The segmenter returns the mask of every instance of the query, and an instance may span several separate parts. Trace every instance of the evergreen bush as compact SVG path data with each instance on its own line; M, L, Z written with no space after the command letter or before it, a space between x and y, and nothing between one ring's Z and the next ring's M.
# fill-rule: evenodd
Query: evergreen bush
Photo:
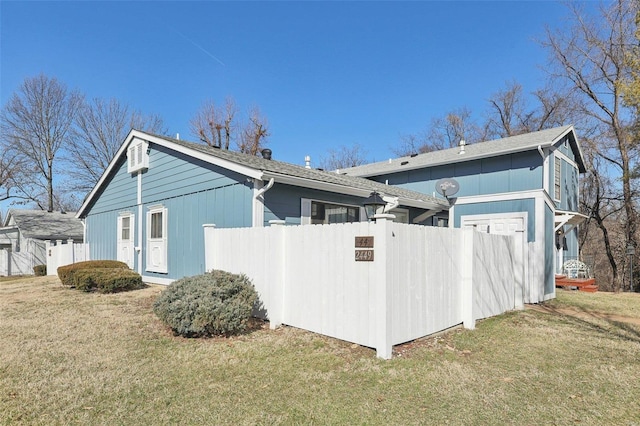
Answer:
M77 271L85 269L114 268L129 270L127 264L123 262L111 260L96 260L92 261L85 261L59 267L58 266L57 273L63 285L70 286L75 286L74 275Z
M43 276L47 275L47 266L45 265L35 265L33 269L34 269L34 275L37 276Z
M157 299L153 308L155 314L177 334L186 337L203 337L238 334L245 331L258 296L250 280L244 275L238 275L223 271L214 271L205 274L181 279L171 284Z
M143 287L142 279L140 275L134 271L128 269L118 268L97 268L93 269L78 269L73 275L74 284L76 289L88 292L95 291L102 293L112 293L139 289Z

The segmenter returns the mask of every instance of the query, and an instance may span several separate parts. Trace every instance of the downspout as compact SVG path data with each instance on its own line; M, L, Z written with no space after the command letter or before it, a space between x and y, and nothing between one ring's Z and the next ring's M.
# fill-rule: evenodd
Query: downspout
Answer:
M274 185L275 179L271 178L267 184L261 188L255 191L253 198L252 227L260 227L264 226L264 198L262 198L262 201L259 201L262 196ZM256 179L254 185L258 185L256 184L263 181Z
M275 180L274 178L271 178L266 186L265 186L259 190L254 194L254 199L256 199L256 200L262 195L270 189L271 189L274 184Z
M399 201L398 197L383 197L383 200L387 203L383 210L383 213L387 213L399 206Z
M541 156L544 161L545 157L545 156L543 151L541 145L538 145L537 149Z

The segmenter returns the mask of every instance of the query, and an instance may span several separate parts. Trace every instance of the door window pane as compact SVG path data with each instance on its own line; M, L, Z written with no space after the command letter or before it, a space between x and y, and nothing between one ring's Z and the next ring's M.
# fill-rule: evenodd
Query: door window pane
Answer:
M122 217L121 222L122 220L121 239L124 240L129 240L130 238L130 216L124 216L126 217Z
M151 214L151 221L150 238L154 239L157 238L163 238L163 221L162 216L163 216L162 212L155 212Z

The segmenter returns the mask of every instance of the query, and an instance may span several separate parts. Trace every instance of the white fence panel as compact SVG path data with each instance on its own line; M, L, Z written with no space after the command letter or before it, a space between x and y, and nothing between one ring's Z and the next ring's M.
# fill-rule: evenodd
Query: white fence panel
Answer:
M462 295L461 286L461 230L413 225L394 224L392 228L394 237L390 240L393 259L389 264L392 269L390 277L393 281L391 292L393 300L392 309L393 343L398 344L440 331L463 322L460 299Z
M497 315L514 308L516 277L515 279L514 267L516 260L514 256L514 237L506 235L492 235L474 231L474 259L473 266L474 288L473 307L474 319L479 319Z
M206 270L219 269L246 274L253 282L263 304L262 316L269 319L273 328L282 323L378 349L378 357L391 357L391 346L440 331L461 323L472 329L477 319L501 313L514 307L514 277L513 240L508 236L480 234L472 230L426 227L379 220L375 223L291 226L276 225L263 228L219 229L205 224L205 248ZM355 239L363 236L373 236L374 261L355 262Z
M9 274L9 251L5 249L0 249L0 276L8 276Z
M34 261L34 257L31 253L22 251L20 252L9 252L10 264L10 275L33 275L34 273L33 267L35 266Z
M90 259L89 254L89 248L88 244L80 243L73 243L73 240L61 241L63 240L55 240L55 246L53 241L48 241L46 250L47 254L47 275L57 275L57 271L58 267L71 264Z
M372 262L355 262L355 236L366 236L372 233L369 223L314 225L290 227L285 227L286 266L282 322L326 335L339 338L367 346L375 346L376 317L374 316L376 299L371 277L376 264Z

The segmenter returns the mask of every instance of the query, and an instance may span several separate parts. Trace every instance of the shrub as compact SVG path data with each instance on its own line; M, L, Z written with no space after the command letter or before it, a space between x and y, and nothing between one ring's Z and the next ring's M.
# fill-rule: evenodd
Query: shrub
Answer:
M47 266L45 265L35 265L33 269L34 269L34 275L37 276L43 276L47 275Z
M129 270L128 266L123 262L111 260L97 260L93 261L85 261L63 266L62 266L57 269L57 273L63 285L74 286L74 275L77 271L85 269L114 268Z
M251 282L246 276L234 274L222 271L214 271L201 275L184 278L174 282L158 297L153 307L155 314L177 334L186 337L201 337L238 334L246 330L247 324L257 299L257 294Z
M88 292L92 291L96 291L100 293L112 293L138 289L143 287L142 279L140 275L134 271L128 269L118 268L97 268L95 269L78 269L73 275L74 284L76 289Z

